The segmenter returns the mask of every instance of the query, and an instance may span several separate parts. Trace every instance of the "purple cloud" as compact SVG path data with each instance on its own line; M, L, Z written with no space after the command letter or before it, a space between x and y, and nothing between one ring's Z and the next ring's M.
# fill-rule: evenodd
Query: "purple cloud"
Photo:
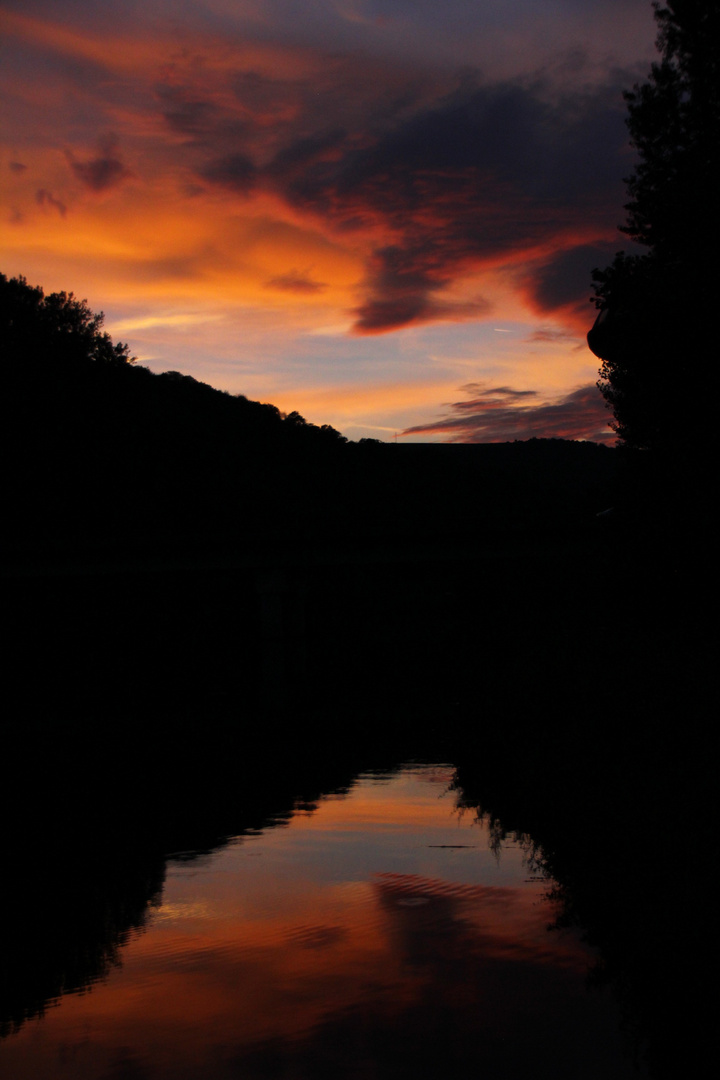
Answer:
M99 152L97 156L81 162L75 160L72 154L68 152L67 157L71 168L76 178L82 182L85 187L94 192L99 193L109 190L115 187L132 174L124 165L119 154L115 136L109 135L100 141Z
M557 438L591 441L613 445L616 437L608 425L610 416L596 385L583 386L551 403L531 403L528 399L537 398L537 391L520 391L507 387L485 388L480 384L469 384L461 389L472 395L470 399L450 404L451 414L433 423L412 427L402 432L403 436L439 434L447 435L449 442L471 443L501 442L534 438Z
M314 96L305 84L257 78L236 83L237 111L192 97L175 102L167 122L188 135L201 158L196 168L202 179L244 195L253 189L272 190L296 210L317 218L339 231L372 236L374 249L368 260L363 299L355 310L355 333L377 333L431 320L475 318L489 310L484 302L453 307L442 302L442 292L467 271L476 271L485 260L516 259L524 251L562 245L562 253L540 265L537 284L528 287L542 310L552 310L589 295L592 268L607 261L606 253L584 244L567 251L568 234L588 232L588 222L614 216L621 201L621 177L627 166L622 97L614 81L591 91L555 96L541 79L484 83L466 74L453 87L407 84L402 94L396 86L383 107L353 82L358 73L342 70L342 94L319 78ZM268 111L278 118L268 126Z

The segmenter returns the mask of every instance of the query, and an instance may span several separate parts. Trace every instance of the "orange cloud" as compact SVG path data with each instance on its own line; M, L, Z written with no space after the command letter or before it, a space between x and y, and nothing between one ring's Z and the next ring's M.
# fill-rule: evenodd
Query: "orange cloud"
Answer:
M589 137L597 101L554 103L521 81L487 85L466 76L461 82L435 73L420 82L410 69L344 56L327 57L312 49L255 41L236 29L224 37L188 25L168 31L130 22L108 37L94 30L8 13L8 31L30 45L93 64L124 79L106 100L106 124L122 119L124 127L94 155L64 147L72 177L89 193L109 193L132 175L136 189L153 182L157 200L169 198L194 218L201 204L215 201L218 213L235 218L252 214L247 197L274 200L274 215L303 225L307 233L321 234L365 266L361 297L348 300L358 334L378 334L413 325L483 319L491 309L482 292L461 302L447 295L456 283L488 266L536 258L537 247L566 250L568 232L580 226L604 189L607 152ZM262 288L311 296L333 280L323 274L303 282L293 268L315 262L305 256L256 282L255 298ZM77 69L76 90L91 88L95 108L102 109L107 86ZM74 213L72 194L44 180L37 187ZM212 232L206 245L219 270L238 264L212 249ZM539 303L548 303L548 280L535 290ZM557 156L569 158L564 169L557 168ZM145 86L143 103L135 91Z
M134 73L157 62L157 49L153 41L132 33L127 36L116 33L111 36L104 34L93 34L74 26L26 15L6 9L0 15L0 22L6 35L11 36L33 47L80 60L89 61L103 69L111 68L119 72Z
M457 384L491 368L502 369L497 385L529 386L540 361L541 335L572 330L582 336L589 318L589 270L602 261L627 165L621 98L609 76L574 94L549 71L532 79L510 74L492 79L426 62L324 47L318 37L277 31L268 15L230 6L210 22L200 7L171 23L153 17L153 4L111 16L99 9L81 23L72 4L63 13L39 0L29 11L50 13L46 19L10 10L2 14L5 35L14 43L4 168L0 173L7 231L5 272L26 274L48 288L69 288L121 316L151 316L150 306L177 319L184 308L195 320L204 310L214 327L210 351L226 356L241 318L267 331L273 350L242 374L264 394L298 386L297 367L279 375L281 357L300 353L306 400L328 380L311 376L301 332L337 334L338 356L358 356L343 339L397 337L396 358L407 348L397 331L453 330L494 320L525 322L526 356L477 346L473 370L466 374L443 359L445 380L438 375L439 338L418 359L426 386ZM543 386L573 388L591 375L586 359L542 348ZM378 429L394 426L386 411L371 418ZM156 323L147 356L154 357L162 323ZM338 400L348 379L337 361ZM420 430L406 409L403 423Z

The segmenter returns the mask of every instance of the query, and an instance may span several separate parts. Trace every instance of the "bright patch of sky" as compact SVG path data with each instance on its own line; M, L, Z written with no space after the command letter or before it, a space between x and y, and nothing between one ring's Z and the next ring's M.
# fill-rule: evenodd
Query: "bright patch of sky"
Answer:
M590 275L622 246L623 184L631 164L621 90L642 78L653 55L654 25L648 0L508 0L450 0L441 6L422 0L318 0L301 5L285 0L151 0L107 6L80 0L7 0L0 15L3 40L0 181L4 244L2 271L52 290L73 291L107 313L107 328L154 370L176 369L219 387L301 411L314 423L330 423L354 438L416 428L413 438L445 438L429 430L448 403L458 403L467 384L534 391L539 410L560 405L588 425L584 438L599 434L580 391L595 383L597 363L583 342L592 319ZM532 413L511 394L504 404L535 425L550 413Z

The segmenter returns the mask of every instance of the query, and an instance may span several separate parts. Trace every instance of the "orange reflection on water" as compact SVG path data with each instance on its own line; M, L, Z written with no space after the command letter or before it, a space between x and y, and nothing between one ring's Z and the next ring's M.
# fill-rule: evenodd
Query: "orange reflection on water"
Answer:
M315 1076L331 1063L342 1071L352 1058L361 1075L372 1075L389 1054L426 1061L448 1050L479 1065L499 1040L516 1039L519 1015L531 1029L580 1021L586 1014L583 978L587 957L575 938L546 932L550 916L542 882L529 883L520 852L511 851L497 864L480 827L457 815L447 794L447 770L414 769L389 781L367 778L346 797L323 800L314 814L300 813L285 827L270 829L194 862L170 864L162 905L123 951L122 964L88 994L65 997L44 1019L30 1022L0 1049L0 1062L12 1077L195 1077ZM534 1049L512 1051L529 1063Z

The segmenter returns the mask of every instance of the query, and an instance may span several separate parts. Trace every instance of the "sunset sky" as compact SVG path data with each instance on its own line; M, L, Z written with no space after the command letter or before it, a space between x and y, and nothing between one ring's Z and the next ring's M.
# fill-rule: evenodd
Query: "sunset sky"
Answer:
M545 435L611 439L604 404L594 387L598 363L584 342L592 318L590 272L628 244L618 232L626 199L622 180L633 167L621 90L644 78L654 55L655 26L649 0L286 0L5 0L0 13L2 272L54 290L70 290L106 315L106 328L153 371L176 369L219 388L277 405L356 438L490 441Z

